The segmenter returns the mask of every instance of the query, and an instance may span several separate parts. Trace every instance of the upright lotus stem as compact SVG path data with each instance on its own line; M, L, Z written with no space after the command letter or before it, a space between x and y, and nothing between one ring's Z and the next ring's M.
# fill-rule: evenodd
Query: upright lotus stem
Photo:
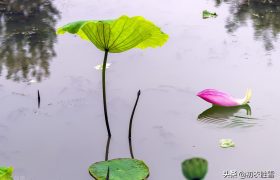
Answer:
M108 117L107 112L106 94L105 76L106 74L105 75L106 71L106 67L108 52L108 51L106 48L103 62L102 71L102 81L103 97L103 102L104 112L105 120L108 136L111 137L111 133L109 125Z

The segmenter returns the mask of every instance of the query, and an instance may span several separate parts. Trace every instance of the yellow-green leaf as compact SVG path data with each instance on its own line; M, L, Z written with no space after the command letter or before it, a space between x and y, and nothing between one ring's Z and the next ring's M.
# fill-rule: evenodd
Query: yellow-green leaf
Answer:
M67 24L57 30L57 34L63 34L66 32L79 35L82 39L89 40L99 49L103 51L107 50L112 53L118 53L126 51L135 47L144 49L150 47L156 48L154 47L162 46L168 39L168 35L162 32L159 27L158 27L151 22L140 16L130 17L126 16L122 16L116 20L112 20L92 21L94 20L86 21L79 21Z
M12 176L13 170L13 168L11 167L0 167L0 180L13 180Z

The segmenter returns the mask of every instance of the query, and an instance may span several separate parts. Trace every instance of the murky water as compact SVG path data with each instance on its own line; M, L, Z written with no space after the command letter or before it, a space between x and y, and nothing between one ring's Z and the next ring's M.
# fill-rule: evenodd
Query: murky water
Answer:
M16 180L91 180L87 170L89 165L95 162L104 160L107 138L103 114L101 84L101 72L94 67L102 63L103 53L89 43L71 35L55 36L55 28L72 21L83 19L110 19L125 14L132 16L141 15L157 24L170 36L169 42L161 48L144 50L136 49L120 54L109 54L109 62L111 66L107 71L107 87L110 124L113 136L111 140L109 158L130 157L129 146L127 137L130 114L139 88L142 92L134 119L133 132L133 150L135 158L144 160L150 168L151 174L149 180L160 180L183 179L180 165L183 160L193 157L205 157L209 163L209 171L206 179L213 180L223 179L223 172L227 170L250 171L275 171L277 179L280 175L279 160L280 144L276 137L280 137L279 107L280 47L278 39L280 30L280 4L276 2L262 4L256 1L236 1L232 0L222 1L193 1L177 0L172 2L156 0L152 1L131 1L114 0L106 1L70 0L59 0L50 2L42 0L16 1L1 0L0 5L1 18L0 29L0 69L1 73L0 92L0 165L11 165L15 167ZM250 106L226 109L213 107L196 97L196 93L206 88L214 88L226 91L238 97L242 97L248 87L252 88L253 94ZM232 138L237 147L230 149L220 149L219 144L220 138ZM204 8L218 13L218 18L202 19L201 15ZM37 108L37 90L41 91L41 109Z

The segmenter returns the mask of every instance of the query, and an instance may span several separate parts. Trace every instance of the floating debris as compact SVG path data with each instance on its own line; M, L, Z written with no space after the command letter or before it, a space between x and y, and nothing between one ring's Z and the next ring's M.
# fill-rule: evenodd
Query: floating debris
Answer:
M204 20L205 19L212 17L217 17L218 16L216 12L210 12L206 10L204 10L202 14Z
M235 146L234 142L230 139L222 139L218 142L220 143L220 147L224 148L235 147Z
M94 69L98 70L102 70L104 68L102 66L104 65L100 64L94 67L96 68ZM110 63L106 63L106 69L110 68L111 64Z
M34 79L31 79L27 81L27 85L30 85L38 82L38 81Z

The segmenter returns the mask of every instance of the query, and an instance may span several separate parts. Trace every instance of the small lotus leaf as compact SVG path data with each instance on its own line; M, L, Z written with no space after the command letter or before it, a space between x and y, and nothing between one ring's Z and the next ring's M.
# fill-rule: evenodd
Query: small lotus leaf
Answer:
M97 180L106 180L108 169L109 167L109 174L110 180L146 180L149 175L149 169L145 163L143 161L135 159L127 158L121 158L117 159L114 159L106 161L98 162L93 164L89 167L89 171L92 177L96 179Z
M0 180L13 180L12 176L13 170L13 168L11 167L0 167Z
M183 175L187 178L185 179L192 180L201 180L206 176L208 169L208 164L207 160L206 160L202 158L191 158L186 160L182 163L182 167Z

